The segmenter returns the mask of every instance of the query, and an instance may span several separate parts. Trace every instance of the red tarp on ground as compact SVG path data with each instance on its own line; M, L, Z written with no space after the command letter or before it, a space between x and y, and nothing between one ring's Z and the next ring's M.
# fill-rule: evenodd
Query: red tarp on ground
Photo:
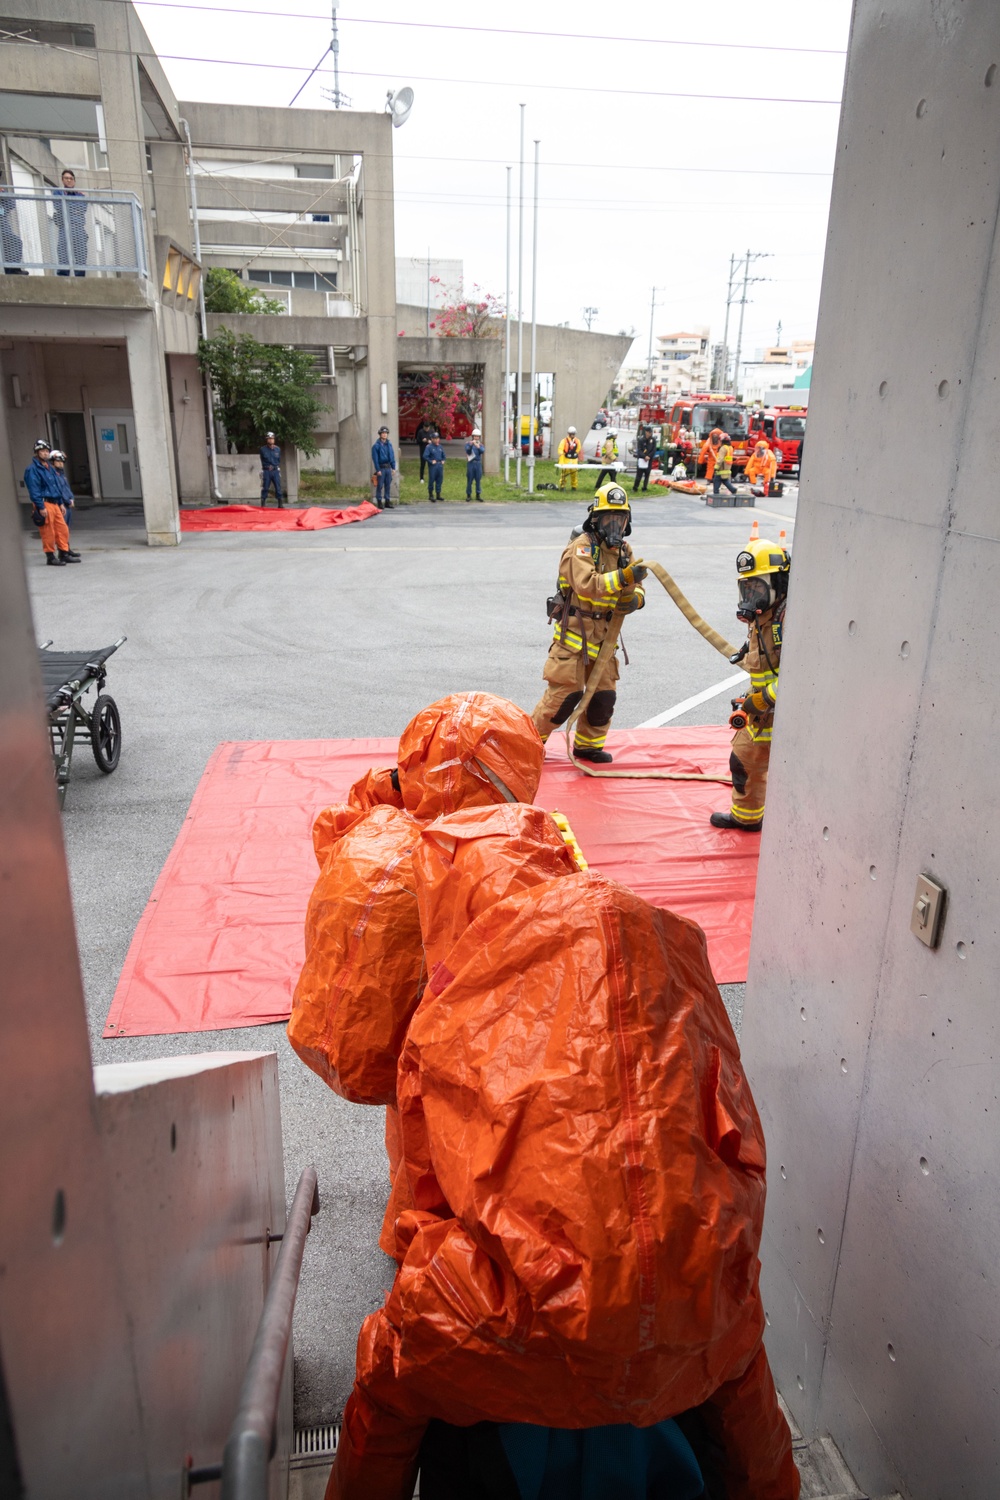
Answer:
M286 1020L304 955L304 916L317 871L311 840L312 821L323 807L343 799L351 783L373 765L392 765L398 748L396 739L223 743L212 756L133 938L109 1015L104 1037L224 1029ZM720 984L746 978L759 842L757 836L714 830L707 821L712 808L728 806L729 788L718 783L593 779L570 766L561 743L551 741L537 801L566 814L590 863L656 904L691 918L705 928L714 975ZM697 770L728 775L729 731L721 726L614 732L615 769Z
M280 508L233 504L192 510L180 509L181 530L191 532L216 531L286 531L299 530L312 531L363 520L380 513L377 507L368 500L354 506L334 510L318 506Z

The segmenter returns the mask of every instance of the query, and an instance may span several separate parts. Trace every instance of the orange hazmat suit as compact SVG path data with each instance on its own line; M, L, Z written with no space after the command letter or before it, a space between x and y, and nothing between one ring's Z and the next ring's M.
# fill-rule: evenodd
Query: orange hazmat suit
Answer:
M393 1190L380 1243L392 1254L391 1230L406 1183L400 1176L395 1113L396 1065L408 1024L427 980L410 858L423 822L458 808L534 798L545 750L529 716L511 703L488 693L454 694L418 713L400 739L398 768L371 770L351 788L346 803L321 811L312 833L320 874L310 900L306 922L306 958L294 996L288 1034L295 1052L339 1094L352 1102L387 1106L386 1139Z
M706 480L710 481L713 477L720 446L724 436L722 429L714 428L704 442L699 453L698 462L706 465Z
M763 1348L758 1253L764 1206L764 1148L760 1125L699 929L593 872L579 872L552 818L535 807L471 807L424 824L410 854L428 979L406 1032L397 1074L400 1140L409 1201L392 1226L399 1272L383 1309L367 1318L359 1336L357 1375L329 1488L329 1500L400 1500L411 1493L420 1439L431 1417L462 1425L488 1420L578 1428L618 1422L646 1426L694 1408L722 1448L727 1500L795 1500L798 1479Z

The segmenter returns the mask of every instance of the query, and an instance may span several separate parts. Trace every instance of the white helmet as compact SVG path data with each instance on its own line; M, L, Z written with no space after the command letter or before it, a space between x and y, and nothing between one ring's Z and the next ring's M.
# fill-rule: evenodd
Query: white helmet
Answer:
M610 428L609 426L607 433L608 437L617 437L618 433L618 429Z
M577 431L575 426L570 425L567 430L568 435L575 435Z
M473 428L471 436L476 437L481 437L481 430L477 428Z
M65 455L61 450L55 449L50 449L50 459L53 461L65 461Z

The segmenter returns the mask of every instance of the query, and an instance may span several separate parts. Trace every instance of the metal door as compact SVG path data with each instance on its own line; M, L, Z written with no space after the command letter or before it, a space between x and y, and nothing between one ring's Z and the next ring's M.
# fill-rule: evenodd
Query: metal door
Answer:
M132 410L94 409L92 414L101 496L105 500L140 499L142 494L133 415Z

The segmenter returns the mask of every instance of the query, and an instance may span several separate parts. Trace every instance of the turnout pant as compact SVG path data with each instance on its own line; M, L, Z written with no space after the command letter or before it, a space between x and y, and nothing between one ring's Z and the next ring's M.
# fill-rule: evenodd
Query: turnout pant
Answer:
M70 551L70 538L62 505L54 501L46 501L44 507L46 519L45 525L39 529L44 551L50 554L60 551Z
M731 745L730 766L733 784L731 812L734 819L742 824L755 824L761 821L764 811L771 740L754 740L747 729L741 729L736 732Z
M599 472L595 485L595 491L601 487L605 480L605 476L612 481L618 479L618 470L614 468L602 468Z
M581 700L594 663L584 664L580 656L554 640L542 673L547 688L531 715L543 742L569 718ZM616 702L616 685L619 673L616 655L605 669L601 684L591 700L585 713L575 724L574 749L603 749Z
M283 501L280 479L280 471L276 468L263 468L261 478L262 489L261 494L261 503L265 503L271 485L273 485L276 498L280 505Z
M569 480L571 489L576 490L578 486L578 473L576 460L566 460L566 462L574 464L572 469L560 469L559 474L559 490L566 488L567 480Z
M730 494L735 496L737 492L736 488L732 483L730 477L715 472L712 477L713 495L718 495L720 491L720 486L724 484Z

